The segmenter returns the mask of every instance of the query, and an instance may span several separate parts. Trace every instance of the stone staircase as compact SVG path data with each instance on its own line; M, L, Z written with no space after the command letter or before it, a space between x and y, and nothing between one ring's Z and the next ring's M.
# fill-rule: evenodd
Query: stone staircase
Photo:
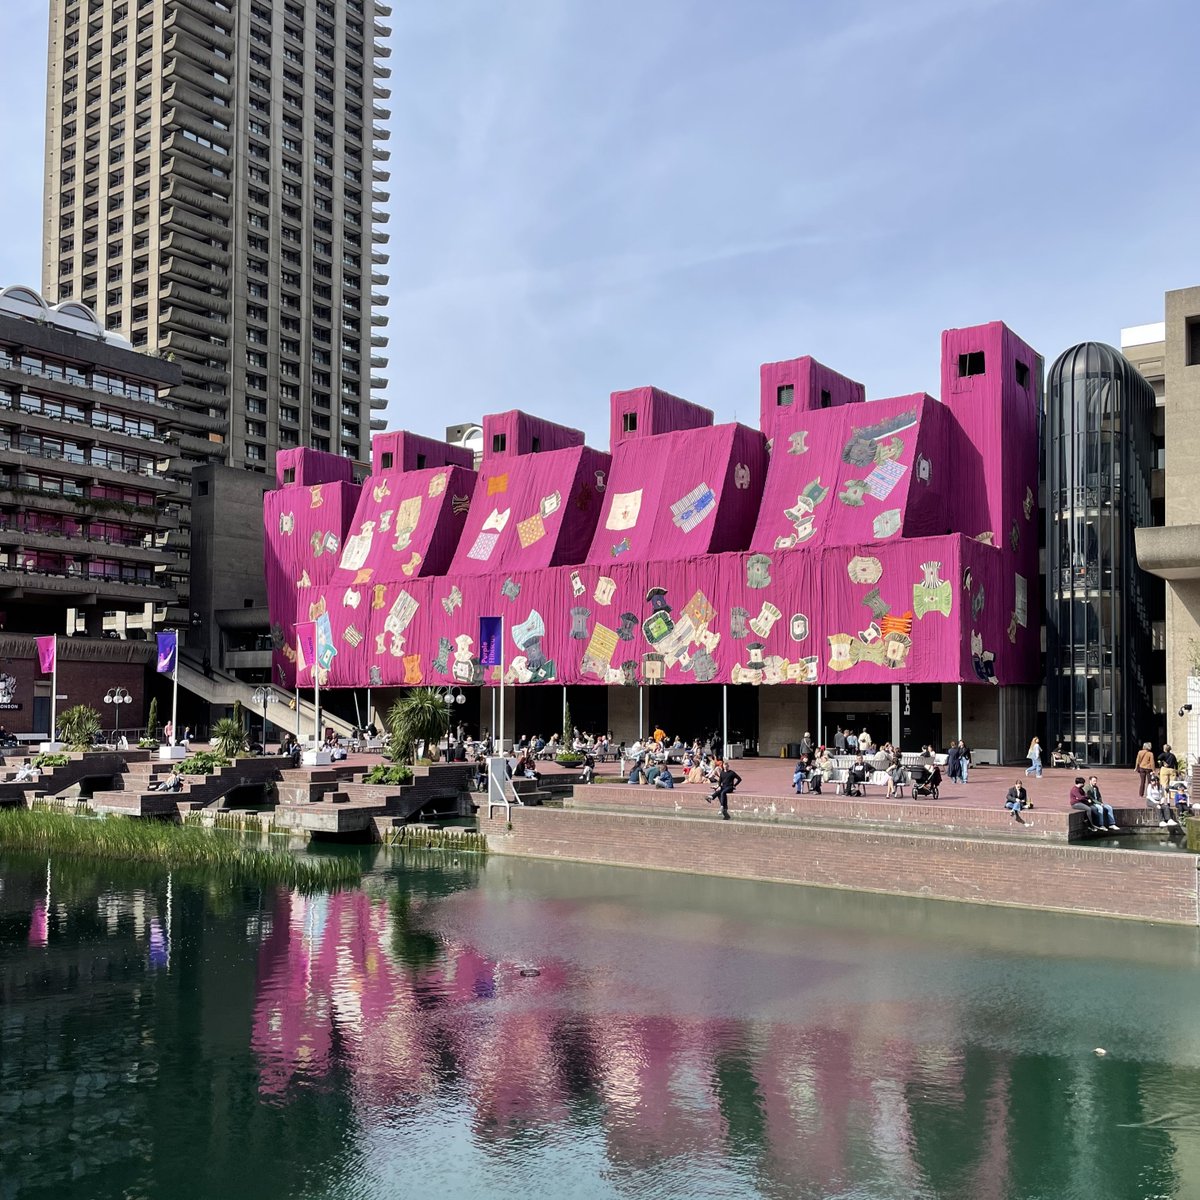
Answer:
M79 792L80 786L91 780L115 777L124 770L127 757L148 759L149 752L132 751L127 753L71 753L69 762L61 766L45 769L37 782L0 781L0 806L25 805L34 799L67 798ZM6 756L5 769L18 769L26 754Z
M275 811L275 827L328 836L360 836L367 833L380 840L386 830L408 821L425 807L438 800L459 806L461 796L470 790L474 769L473 764L437 764L415 768L412 784L393 786L361 783L361 770L354 773L359 778L334 781L322 780L320 786L330 789L308 800L281 800Z
M114 775L114 788L94 792L88 803L93 812L140 817L179 816L202 809L220 806L223 799L239 787L260 785L277 780L280 774L278 762L270 758L243 758L206 776L184 776L182 790L178 792L163 792L151 790L154 784L172 772L174 764L168 761L130 761Z

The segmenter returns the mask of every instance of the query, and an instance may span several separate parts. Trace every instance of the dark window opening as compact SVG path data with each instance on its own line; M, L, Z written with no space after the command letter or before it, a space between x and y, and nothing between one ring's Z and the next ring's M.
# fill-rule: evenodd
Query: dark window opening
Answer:
M623 432L627 433L637 431L637 416L636 412L627 412L623 414Z
M1018 360L1015 364L1015 374L1017 385L1023 389L1027 390L1029 386L1030 373L1028 365Z
M831 406L831 394L829 390L825 389L821 389L820 396L820 408L827 408Z
M540 438L534 435L531 439L531 452L536 453L540 451Z
M1186 321L1186 364L1190 366L1200 365L1200 318L1193 317Z
M394 456L392 452L383 452L381 455L381 469L385 470L393 468Z
M777 387L777 406L782 407L793 405L794 400L794 385L781 385Z
M426 465L426 455L422 453L418 453L416 457L416 470L424 469Z
M506 449L506 434L501 433L493 435L492 444L492 448L493 452L504 452Z
M983 351L977 351L959 355L958 362L958 373L960 378L983 375L985 371L985 355Z
M244 598L243 604L245 608L249 609L255 607L254 600L250 598Z
M208 482L202 481L198 483L198 492L200 496L207 496L209 493L209 486ZM287 482L286 478L284 482Z

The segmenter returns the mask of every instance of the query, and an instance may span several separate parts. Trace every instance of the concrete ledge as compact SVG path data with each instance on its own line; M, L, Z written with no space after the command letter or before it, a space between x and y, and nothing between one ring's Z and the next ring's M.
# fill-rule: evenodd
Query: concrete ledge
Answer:
M1139 565L1148 572L1164 579L1189 579L1200 578L1200 523L1159 527L1144 527L1135 530L1135 548Z
M986 904L1079 913L1194 926L1200 923L1197 858L1192 855L1102 849L1013 839L952 837L917 832L817 828L795 824L566 809L513 808L509 820L479 811L479 829L487 837L489 853L576 861Z

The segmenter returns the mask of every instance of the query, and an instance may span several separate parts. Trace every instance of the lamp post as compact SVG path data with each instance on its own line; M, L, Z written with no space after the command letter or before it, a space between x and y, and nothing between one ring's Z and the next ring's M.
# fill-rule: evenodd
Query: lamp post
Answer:
M114 717L113 742L116 743L120 708L122 704L132 703L133 697L127 690L119 686L109 688L103 698L104 704L110 704L114 706Z
M447 706L448 717L447 728L447 759L449 759L452 742L449 719L449 714L453 712L453 707L456 703L460 705L464 704L466 699L465 694L461 688L454 687L446 689L443 698L444 702Z
M252 697L254 704L262 706L263 718L263 730L262 745L265 753L267 738L267 706L276 701L277 697L272 688L268 686L259 686L254 691Z

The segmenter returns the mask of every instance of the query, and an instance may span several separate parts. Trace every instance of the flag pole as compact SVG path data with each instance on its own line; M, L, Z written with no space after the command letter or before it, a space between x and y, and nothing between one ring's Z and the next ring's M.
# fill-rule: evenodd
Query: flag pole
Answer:
M55 743L56 723L57 691L57 634L54 634L54 651L52 661L52 682L51 715L49 739L50 743Z
M497 753L504 755L503 741L504 739L505 715L504 671L505 661L505 622L502 614L500 620L500 652L499 656L500 664L499 717L500 733Z
M179 639L178 629L173 631L175 636L172 678L173 685L172 694L172 715L171 719L172 733L170 744L174 745L178 738L177 711L178 683Z

